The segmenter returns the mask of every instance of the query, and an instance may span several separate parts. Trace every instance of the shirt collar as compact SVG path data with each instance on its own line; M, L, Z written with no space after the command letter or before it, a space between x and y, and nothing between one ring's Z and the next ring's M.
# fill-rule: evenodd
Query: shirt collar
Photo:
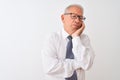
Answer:
M65 40L69 35L64 29L63 27L62 30L62 35Z

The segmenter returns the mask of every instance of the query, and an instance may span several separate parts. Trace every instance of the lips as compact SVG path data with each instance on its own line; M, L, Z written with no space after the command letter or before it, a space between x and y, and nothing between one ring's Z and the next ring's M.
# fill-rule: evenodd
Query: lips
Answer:
M80 28L80 25L74 24L75 27Z

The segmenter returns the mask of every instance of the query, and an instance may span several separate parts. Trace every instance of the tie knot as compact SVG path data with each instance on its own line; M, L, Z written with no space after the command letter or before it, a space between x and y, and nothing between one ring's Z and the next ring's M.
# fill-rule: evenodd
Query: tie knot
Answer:
M68 35L70 36L66 37L70 40L72 40L72 36Z

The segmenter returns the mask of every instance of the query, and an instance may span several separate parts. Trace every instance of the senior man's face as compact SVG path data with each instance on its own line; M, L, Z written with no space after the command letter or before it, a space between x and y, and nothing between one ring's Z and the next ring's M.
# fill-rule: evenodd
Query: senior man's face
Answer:
M62 17L62 22L63 20L64 27L72 29L79 29L80 28L82 23L83 11L77 7L71 7Z

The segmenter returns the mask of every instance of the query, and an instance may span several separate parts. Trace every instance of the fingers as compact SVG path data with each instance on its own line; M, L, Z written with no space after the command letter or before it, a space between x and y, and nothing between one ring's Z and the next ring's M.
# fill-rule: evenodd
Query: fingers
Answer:
M84 22L82 22L82 26L79 30L79 35L81 35L85 28L85 26Z
M84 22L83 22L81 27L72 34L72 38L73 37L81 35L84 30L85 26Z
M85 26L84 22L82 22L82 25L79 29L80 33L81 32L84 30Z
M82 29L86 28L85 27L85 25L83 21L82 23Z

